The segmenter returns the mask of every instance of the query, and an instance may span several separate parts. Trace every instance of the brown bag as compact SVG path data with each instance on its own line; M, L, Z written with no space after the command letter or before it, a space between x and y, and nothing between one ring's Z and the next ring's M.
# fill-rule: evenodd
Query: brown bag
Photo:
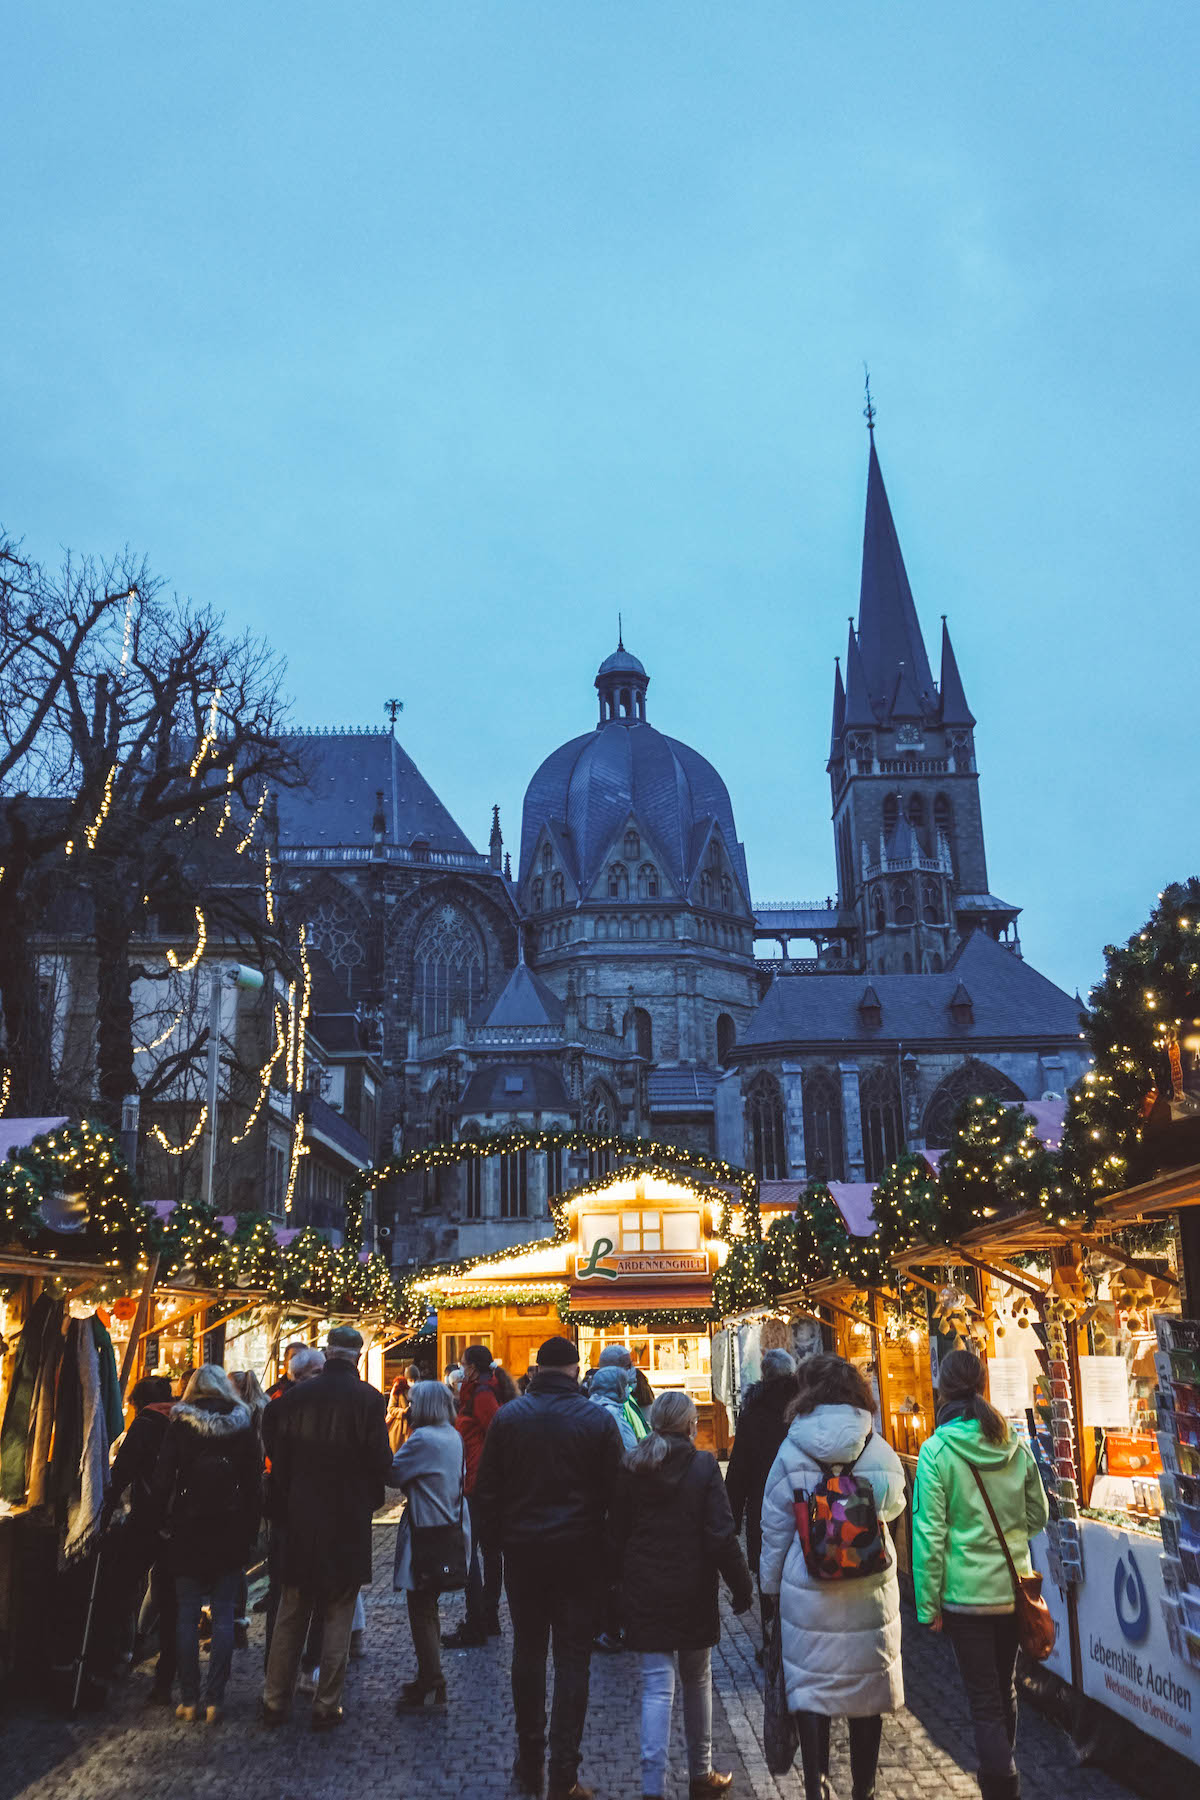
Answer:
M1008 1566L1013 1586L1019 1646L1026 1656L1037 1662L1045 1661L1055 1646L1056 1626L1046 1602L1041 1597L1042 1577L1038 1572L1025 1577L1018 1573L1005 1536L998 1520L979 1469L973 1464L969 1464L995 1531Z

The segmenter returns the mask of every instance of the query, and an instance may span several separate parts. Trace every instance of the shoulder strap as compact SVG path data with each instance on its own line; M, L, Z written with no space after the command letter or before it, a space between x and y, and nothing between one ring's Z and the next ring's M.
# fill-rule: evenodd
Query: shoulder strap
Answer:
M1022 1591L1018 1573L1004 1533L1001 1527L988 1493L980 1471L976 1465L963 1457L967 1461L977 1485L1007 1563L1014 1590L1014 1595L1019 1597Z

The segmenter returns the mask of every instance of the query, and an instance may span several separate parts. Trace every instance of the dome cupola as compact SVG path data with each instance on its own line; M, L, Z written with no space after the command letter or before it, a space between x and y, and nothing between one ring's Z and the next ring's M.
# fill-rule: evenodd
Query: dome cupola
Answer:
M620 630L617 650L604 660L597 673L594 683L599 695L599 728L614 720L630 724L646 723L646 694L649 678L642 663L626 650Z

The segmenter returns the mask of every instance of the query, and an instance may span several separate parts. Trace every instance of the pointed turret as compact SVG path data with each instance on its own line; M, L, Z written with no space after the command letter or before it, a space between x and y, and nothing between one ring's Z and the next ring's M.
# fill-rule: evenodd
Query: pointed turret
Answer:
M842 754L842 741L845 723L846 699L839 658L835 660L835 679L830 750L829 760L831 764L839 760Z
M926 714L935 712L936 700L932 675L883 480L872 431L870 447L858 629L858 637L872 703L878 714L886 717L901 664L906 666L918 699Z
M848 640L844 722L844 729L849 730L858 727L874 727L877 722L873 711L867 678L857 637L851 622Z
M973 728L976 721L968 706L945 618L943 615L940 698L942 725Z
M500 813L499 804L494 805L489 847L490 855L490 866L495 872L500 873L502 866L503 838L500 822Z
M925 709L915 687L908 664L902 663L897 674L887 715L894 721L917 721L924 717Z

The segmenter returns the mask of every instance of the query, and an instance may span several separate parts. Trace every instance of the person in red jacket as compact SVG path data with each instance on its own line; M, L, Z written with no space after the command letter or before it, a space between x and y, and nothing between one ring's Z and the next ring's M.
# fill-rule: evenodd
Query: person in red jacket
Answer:
M482 1647L490 1637L500 1635L499 1604L503 1575L502 1555L498 1546L481 1547L473 1495L486 1434L504 1399L493 1373L491 1349L473 1344L464 1351L464 1375L458 1396L456 1424L464 1445L464 1491L471 1520L472 1553L466 1592L466 1618L456 1630L442 1636L443 1645L454 1648Z

